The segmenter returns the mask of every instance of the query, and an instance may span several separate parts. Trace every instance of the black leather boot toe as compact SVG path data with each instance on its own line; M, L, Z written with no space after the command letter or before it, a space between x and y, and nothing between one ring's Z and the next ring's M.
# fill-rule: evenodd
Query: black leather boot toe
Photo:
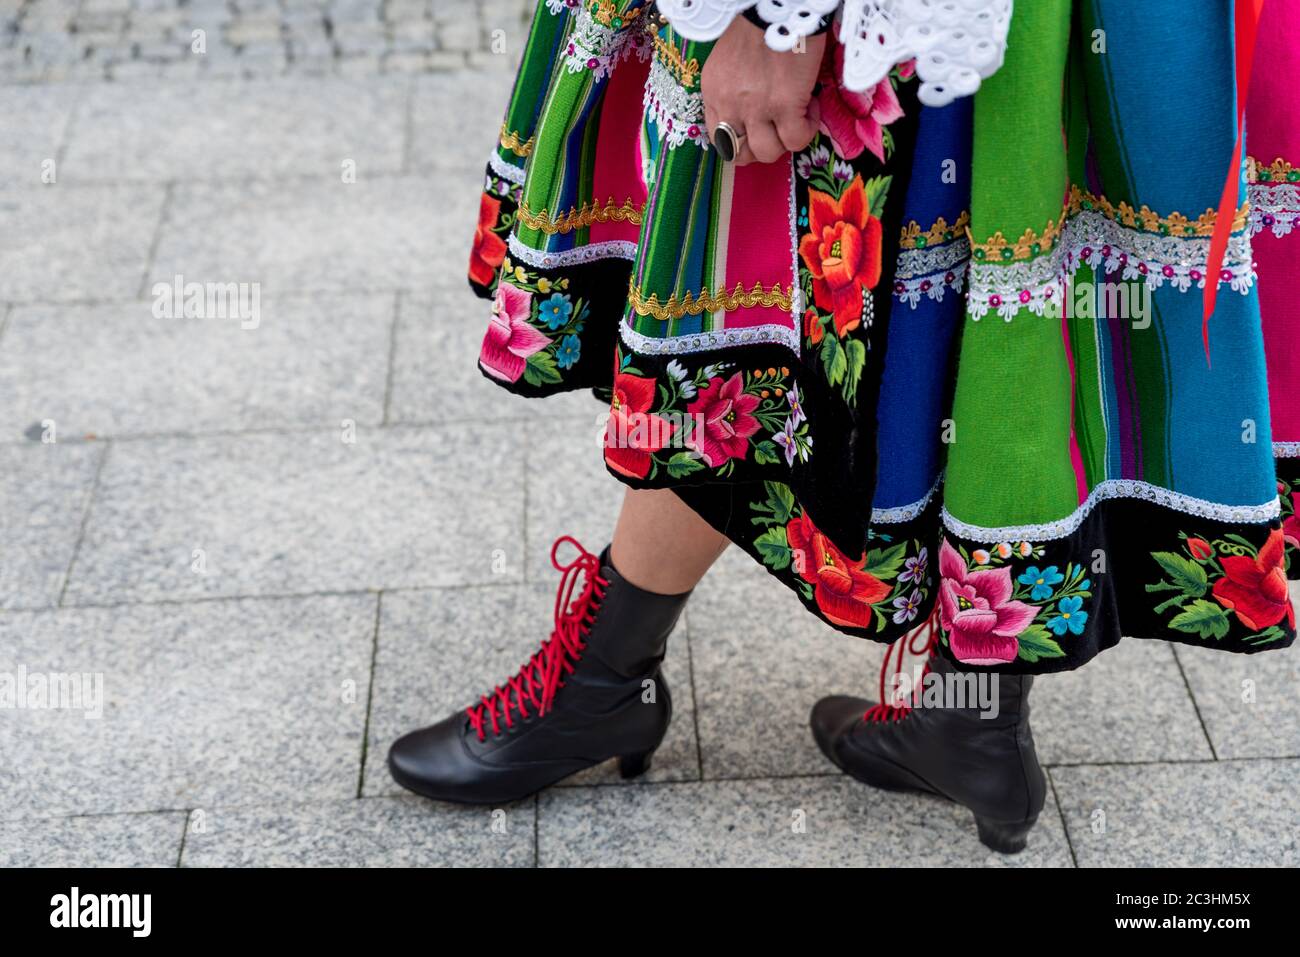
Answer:
M660 668L669 636L690 594L660 595L643 590L622 579L605 554L598 558L567 536L554 543L551 560L563 574L557 595L554 631L518 673L472 706L428 727L408 733L393 744L387 757L391 775L403 787L431 798L462 803L504 803L524 798L574 773L616 757L624 778L644 773L671 720L671 698ZM580 556L566 566L559 563L556 550L565 542L577 547Z

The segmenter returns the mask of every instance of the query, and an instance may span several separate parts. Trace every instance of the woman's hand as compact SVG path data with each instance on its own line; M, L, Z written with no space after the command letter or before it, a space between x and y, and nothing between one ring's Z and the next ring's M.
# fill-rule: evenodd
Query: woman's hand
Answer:
M769 163L778 160L785 152L802 150L814 138L818 128L816 105L811 93L818 77L828 34L807 37L803 51L777 52L766 46L762 29L738 15L715 44L705 62L701 82L707 129L711 137L719 122L725 122L744 137L734 162L738 165L754 162Z

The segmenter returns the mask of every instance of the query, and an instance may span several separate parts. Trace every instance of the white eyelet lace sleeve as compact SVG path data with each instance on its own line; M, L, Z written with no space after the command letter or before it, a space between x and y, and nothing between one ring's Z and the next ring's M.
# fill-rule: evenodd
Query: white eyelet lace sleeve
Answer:
M759 17L769 24L765 32L765 43L772 49L784 52L792 49L799 39L815 32L823 17L833 13L840 4L839 0L734 0L658 0L657 8L681 36L694 41L706 41L719 38L737 14L753 6Z
M983 79L990 77L1002 66L1014 0L846 0L839 35L846 54L842 82L850 89L865 90L879 83L896 64L915 58L920 85L919 98L926 106L939 107L977 91Z
M845 47L844 87L860 91L875 87L896 64L915 59L920 83L919 98L925 105L938 107L970 94L1002 66L1014 0L844 0L838 36ZM658 9L680 35L694 41L718 39L737 14L751 7L769 24L764 39L769 47L783 51L791 49L800 37L814 33L821 19L841 5L837 0L723 0L658 0Z

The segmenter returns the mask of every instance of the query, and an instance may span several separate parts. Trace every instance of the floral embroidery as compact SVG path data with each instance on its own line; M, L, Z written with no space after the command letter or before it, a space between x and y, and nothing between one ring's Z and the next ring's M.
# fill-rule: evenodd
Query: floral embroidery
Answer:
M789 367L743 370L730 363L713 363L691 370L675 359L667 363L666 374L656 378L643 375L619 349L611 416L605 435L606 461L617 472L641 479L653 479L662 472L672 479L681 479L708 469L718 478L732 477L738 464L772 465L784 460L787 466L810 459L813 441Z
M821 87L817 97L822 128L828 133L838 154L851 161L868 149L883 163L894 150L887 126L905 115L894 88L894 80L888 75L863 93L844 88L839 79L843 74L845 48L841 43L828 44L819 79Z
M469 268L470 279L479 285L490 286L506 254L506 243L499 234L499 225L501 201L485 192L481 197L479 216L472 247Z
M1169 628L1205 639L1221 639L1228 635L1234 617L1251 633L1244 639L1248 644L1261 645L1284 639L1287 634L1279 624L1285 619L1289 629L1295 628L1295 612L1289 597L1284 558L1285 552L1284 530L1275 527L1259 548L1240 535L1231 532L1215 539L1181 533L1183 552L1154 552L1150 555L1165 573L1160 581L1145 586L1147 593L1173 592L1177 593L1154 607L1156 615L1174 609L1175 613L1168 623Z
M997 665L1021 659L1029 662L1066 656L1057 639L1083 634L1090 616L1085 606L1092 596L1091 583L1083 567L1070 561L1066 566L1029 564L1016 574L1012 565L1021 559L1043 559L1046 550L1029 542L1003 542L967 553L964 547L955 547L945 539L940 549L940 621L953 657L972 665Z
M892 177L882 175L865 182L855 174L850 182L842 181L822 156L826 146L819 144L806 154L809 181L807 230L799 242L799 253L805 268L799 269L805 302L812 301L803 316L806 353L819 356L829 385L840 387L846 402L853 402L866 359L867 345L861 338L847 335L855 330L871 326L873 302L870 292L878 285L882 272L882 229L880 218Z
M1293 549L1300 549L1300 482L1294 487L1284 479L1279 479L1277 485L1281 507L1282 529L1285 542Z
M762 563L775 572L792 571L798 576L794 584L806 601L811 601L828 621L840 626L881 631L890 625L903 625L918 617L930 594L931 582L926 548L915 541L892 543L892 536L871 533L868 550L855 560L848 557L818 530L799 505L789 487L778 482L765 482L766 501L750 503L754 524L765 528L752 544ZM870 540L882 543L878 547L870 548Z
M574 299L564 291L568 286L568 278L552 279L536 276L506 258L503 263L489 324L480 353L480 365L490 375L508 382L517 382L521 377L532 386L554 385L562 381L561 370L572 368L578 362L581 352L581 333L586 320L587 306L583 299Z

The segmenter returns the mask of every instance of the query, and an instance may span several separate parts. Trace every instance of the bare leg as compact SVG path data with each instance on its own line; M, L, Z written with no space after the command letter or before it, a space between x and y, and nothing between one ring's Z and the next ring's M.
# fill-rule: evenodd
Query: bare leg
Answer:
M728 539L716 531L678 498L672 490L638 490L628 489L615 529L610 557L617 571L631 583L644 590L666 595L680 594L694 588L728 544Z

